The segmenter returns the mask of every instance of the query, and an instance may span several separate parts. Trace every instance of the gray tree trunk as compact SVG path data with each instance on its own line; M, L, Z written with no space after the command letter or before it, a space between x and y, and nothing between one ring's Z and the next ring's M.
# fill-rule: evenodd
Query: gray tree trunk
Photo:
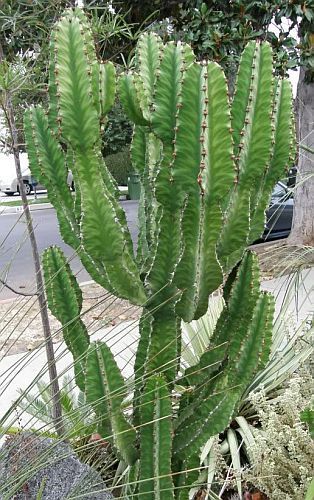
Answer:
M5 90L1 106L5 115L6 121L10 131L17 178L25 217L31 246L34 265L38 300L45 341L46 352L53 410L53 422L58 436L62 437L64 434L64 428L62 416L62 409L60 399L60 392L54 350L51 333L46 300L45 295L43 279L40 262L40 258L31 215L26 194L25 192L21 167L18 143L18 133L15 121L13 105L10 90ZM2 47L0 42L0 63L4 62L4 55Z
M297 100L296 111L297 129L299 145L297 184L294 195L294 211L291 234L288 239L288 244L307 245L314 246L314 155L308 150L302 148L302 146L314 150L314 83L306 83L305 78L305 69L301 66L297 92Z

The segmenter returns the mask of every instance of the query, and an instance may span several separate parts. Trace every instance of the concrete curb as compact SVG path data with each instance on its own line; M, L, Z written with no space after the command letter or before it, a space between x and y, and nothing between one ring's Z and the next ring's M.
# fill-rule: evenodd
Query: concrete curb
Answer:
M15 213L19 213L23 212L23 207L22 205L16 206L9 206L1 205L0 208L0 215L3 215ZM47 209L51 209L54 207L49 203L40 203L36 204L29 204L30 211L34 211Z
M0 201L0 215L3 215L15 213L19 213L23 212L23 205L15 206L6 205L5 202L2 205ZM55 208L50 204L52 203L41 203L33 204L29 203L30 212L31 211L35 211L40 210L51 209ZM120 197L120 201L126 201L126 194L121 194Z

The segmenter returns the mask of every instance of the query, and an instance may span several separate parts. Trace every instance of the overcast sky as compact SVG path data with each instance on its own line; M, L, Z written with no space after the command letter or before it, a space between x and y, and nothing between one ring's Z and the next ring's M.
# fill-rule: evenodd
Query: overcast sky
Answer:
M299 69L295 70L290 70L288 71L289 77L292 83L294 98L296 95L297 87L299 76ZM273 21L269 27L269 31L271 31L277 34L278 36L279 30L275 23ZM288 30L290 22L287 18L282 18L282 24L285 30ZM297 32L297 28L295 27L291 32L291 36L296 37L294 38L298 39Z

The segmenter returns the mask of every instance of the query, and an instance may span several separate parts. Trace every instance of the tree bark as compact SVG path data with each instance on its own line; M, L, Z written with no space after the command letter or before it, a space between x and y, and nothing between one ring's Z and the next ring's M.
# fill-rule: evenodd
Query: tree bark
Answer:
M297 110L296 115L299 147L297 180L296 187L294 194L294 212L292 224L292 228L287 244L314 246L314 155L309 151L314 149L314 82L308 83L305 80L305 68L301 67L297 91ZM302 149L302 145L310 150Z
M17 178L23 206L23 212L25 216L32 252L35 271L37 293L44 335L50 385L53 410L53 422L57 433L60 438L64 435L64 430L60 397L60 392L54 352L46 300L45 296L43 279L40 262L40 258L31 215L24 186L19 154L18 139L18 133L15 121L13 106L10 92L6 90L2 101L2 105L6 120L10 131ZM0 64L4 59L3 51L0 43Z

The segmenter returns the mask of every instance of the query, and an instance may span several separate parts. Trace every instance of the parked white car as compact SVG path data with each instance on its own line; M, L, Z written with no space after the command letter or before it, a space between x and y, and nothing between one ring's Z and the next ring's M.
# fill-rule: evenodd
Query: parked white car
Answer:
M19 187L15 169L14 159L13 155L0 154L0 191L4 192L6 195L11 196L19 192ZM35 186L37 191L46 190L44 186L39 183L32 176L28 164L28 158L26 153L20 154L20 158L23 180L25 191L27 195L31 194ZM67 181L69 186L74 189L73 177L71 171L69 171Z

